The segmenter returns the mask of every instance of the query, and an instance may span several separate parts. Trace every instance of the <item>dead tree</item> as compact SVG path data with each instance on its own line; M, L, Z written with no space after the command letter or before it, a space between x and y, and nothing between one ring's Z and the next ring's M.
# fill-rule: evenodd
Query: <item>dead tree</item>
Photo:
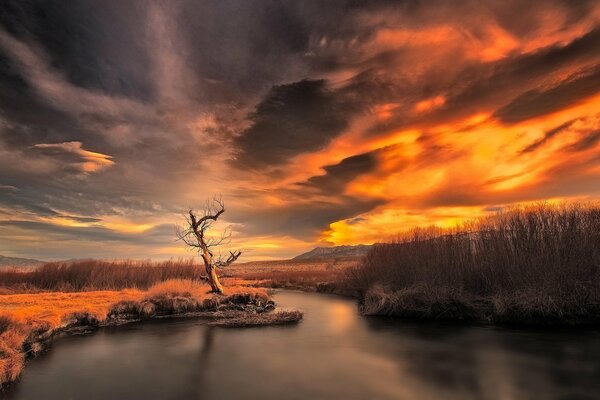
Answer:
M227 267L238 259L242 251L230 251L226 258L220 255L216 259L212 250L217 247L228 243L231 235L231 231L228 227L217 237L206 235L207 231L211 228L212 224L225 212L224 204L221 198L214 197L212 201L208 201L203 211L201 216L197 215L190 209L188 215L185 216L186 220L185 226L177 230L177 237L188 246L197 250L203 260L207 276L212 292L222 294L223 289L218 277L217 269Z

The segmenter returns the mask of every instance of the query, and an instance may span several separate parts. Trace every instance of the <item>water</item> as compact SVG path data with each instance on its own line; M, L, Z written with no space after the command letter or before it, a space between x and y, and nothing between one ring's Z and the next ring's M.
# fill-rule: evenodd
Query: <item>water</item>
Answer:
M546 399L600 399L600 341L596 330L526 330L407 322L358 316L354 301L332 296L283 291L275 296L279 305L300 308L306 313L304 319L299 325L245 329L222 329L209 327L196 320L168 320L101 330L91 335L58 339L48 353L28 363L21 381L7 396L11 399L87 399L278 399Z

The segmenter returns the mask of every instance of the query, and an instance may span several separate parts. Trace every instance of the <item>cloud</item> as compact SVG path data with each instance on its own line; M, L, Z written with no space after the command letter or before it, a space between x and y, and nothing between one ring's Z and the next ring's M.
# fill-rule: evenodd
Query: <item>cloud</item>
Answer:
M321 149L346 128L351 117L353 108L337 97L324 80L304 80L289 84L274 86L257 107L251 117L252 125L238 136L234 142L237 149L234 164L241 167L259 169L284 163L296 155Z
M169 248L160 257L174 255L169 226L187 206L201 204L214 193L222 193L228 204L227 221L233 223L240 243L255 243L258 255L291 256L296 249L322 239L347 243L426 223L451 223L502 204L545 198L595 196L599 169L597 112L600 59L600 7L597 1L550 1L528 7L517 1L354 2L200 2L189 0L150 4L137 0L99 4L78 0L62 3L9 0L0 3L0 220L5 222L0 252L18 248L24 254L45 251L67 259L71 252L117 255L150 254L164 242ZM165 226L160 234L148 229L143 235L118 231L117 226ZM30 249L24 239L42 234L52 237L51 246Z
M77 141L68 142L49 144L37 144L32 147L40 150L41 154L60 160L60 162L65 164L66 168L79 170L84 173L96 172L114 165L114 161L111 160L111 156L82 149L82 143Z
M576 142L569 145L565 147L565 150L572 152L580 152L588 150L594 148L600 141L600 130L596 130L585 134L583 138Z
M528 91L522 94L505 106L496 111L494 116L505 122L513 123L551 113L569 106L597 93L600 92L600 67L596 67L589 71L584 71L569 79L564 80L556 86L546 90L542 90L536 89Z
M520 153L526 153L530 152L535 151L564 130L570 127L576 120L570 120L566 122L552 129L551 129L544 133L543 137L537 140L526 147Z
M0 184L0 191L15 192L19 190L16 186Z
M312 200L307 202L299 201L289 202L280 206L269 206L239 207L232 209L227 219L239 223L239 232L245 235L288 235L305 240L313 240L322 232L327 229L331 223L343 219L356 217L371 210L384 202L380 199L361 199L343 195L339 195L328 200Z
M7 221L0 221L0 227L7 229L9 228L16 229L26 232L33 237L39 237L43 236L48 240L58 241L63 240L75 241L79 240L101 242L117 242L142 245L149 243L157 245L162 245L174 240L174 225L165 224L154 227L150 230L142 233L125 233L99 226L88 227L59 225L38 221L16 220L9 220Z
M326 174L322 175L314 176L303 182L297 184L302 188L298 189L303 192L303 188L315 190L318 193L330 196L342 194L347 184L359 176L374 171L377 165L377 160L374 153L365 153L345 158L337 164L322 167Z

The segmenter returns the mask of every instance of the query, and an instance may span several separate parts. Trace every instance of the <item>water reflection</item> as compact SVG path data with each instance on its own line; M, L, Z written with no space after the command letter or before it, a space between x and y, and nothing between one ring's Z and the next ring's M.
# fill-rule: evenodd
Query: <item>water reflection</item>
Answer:
M28 365L21 383L7 396L14 399L103 399L107 398L150 399L282 399L580 399L597 398L600 388L599 362L600 348L596 331L561 330L523 330L394 321L388 319L360 317L352 301L331 296L290 292L277 294L277 302L283 306L303 308L306 318L297 326L259 328L243 330L211 328L197 321L164 321L101 331L90 337L61 339L52 351Z

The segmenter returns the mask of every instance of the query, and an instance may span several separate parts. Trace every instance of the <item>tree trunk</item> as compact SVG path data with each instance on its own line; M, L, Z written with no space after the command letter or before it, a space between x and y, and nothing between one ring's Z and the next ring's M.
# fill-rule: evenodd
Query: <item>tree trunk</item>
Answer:
M216 269L214 266L209 266L211 267L207 269L207 273L209 278L209 282L211 286L213 292L220 294L223 294L224 291L222 286L219 281Z
M219 281L215 266L212 263L212 258L206 249L202 255L202 258L204 262L208 280L211 287L212 292L220 294L223 294L224 291L222 286Z

